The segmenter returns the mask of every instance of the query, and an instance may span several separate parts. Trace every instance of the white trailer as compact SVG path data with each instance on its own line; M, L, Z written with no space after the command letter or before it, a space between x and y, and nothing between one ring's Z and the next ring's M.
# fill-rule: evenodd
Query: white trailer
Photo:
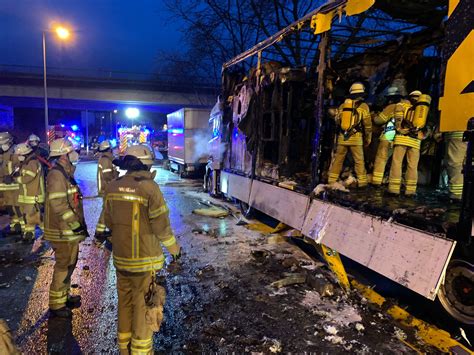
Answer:
M202 173L208 160L207 146L210 136L208 128L210 109L183 108L167 115L168 125L168 158L170 162L170 169L175 171L184 176Z

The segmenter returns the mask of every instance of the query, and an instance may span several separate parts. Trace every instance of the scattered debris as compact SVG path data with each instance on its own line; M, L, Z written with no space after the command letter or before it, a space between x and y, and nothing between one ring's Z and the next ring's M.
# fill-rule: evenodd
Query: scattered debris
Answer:
M392 214L395 215L404 215L408 213L409 211L407 209L399 208L401 209L397 209L393 210Z
M463 338L469 345L470 346L472 347L471 343L467 337L466 333L463 328L460 327L459 329L462 337L463 337Z
M281 342L276 339L275 339L264 337L263 340L264 341L263 345L268 345L268 343L271 343L271 347L270 345L269 350L271 353L280 353L282 350Z
M395 328L394 333L395 337L401 340L403 340L407 339L407 336L405 332L399 328Z
M291 274L293 275L284 278L280 280L274 282L270 285L271 287L280 288L296 284L302 284L306 282L306 275L302 274Z
M197 209L196 209L191 212L198 215L199 215L211 217L216 218L222 218L227 217L230 213L229 211L222 208L214 207L209 208Z
M287 241L285 237L279 234L270 234L267 240L268 244L274 244L283 243Z
M282 262L283 267L287 268L291 268L291 267L296 265L297 266L299 265L299 261L294 257L287 257L289 258L285 258Z
M355 327L358 332L361 332L365 330L365 327L360 323L356 323Z
M30 276L25 276L25 281L29 282L33 280L32 279Z
M334 295L335 295L335 290L334 285L325 279L324 278L316 277L308 273L306 279L307 284L313 289L318 292L320 296L325 297L330 297Z
M335 326L329 325L324 325L323 328L324 329L326 333L333 335L336 335L338 332L337 328Z
M315 189L313 190L313 194L314 196L318 196L324 192L331 190L336 190L344 192L349 192L351 191L347 189L345 185L340 182L334 182L336 183L328 184L321 184L317 185Z
M272 291L271 295L270 293L269 296L272 297L284 295L287 295L288 293L287 289L282 287L283 288L279 288L276 290Z
M335 335L329 335L331 336L327 336L323 339L327 340L325 341L329 341L333 344L337 345L338 344L342 344L344 339L342 337Z

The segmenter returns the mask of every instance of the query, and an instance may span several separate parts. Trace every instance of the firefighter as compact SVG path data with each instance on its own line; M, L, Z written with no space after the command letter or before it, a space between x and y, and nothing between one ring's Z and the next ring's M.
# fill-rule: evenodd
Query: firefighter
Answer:
M446 154L445 158L446 162L446 168L448 175L448 186L450 198L455 201L459 201L462 199L463 183L463 172L462 174L463 165L466 155L468 142L463 142L463 132L446 132L444 136L446 147Z
M367 177L364 160L364 153L363 148L370 145L372 133L372 126L370 112L368 105L364 102L365 88L363 84L357 82L351 85L349 92L350 96L339 108L336 119L340 132L337 139L336 150L334 157L329 170L328 183L331 184L338 180L348 150L351 151L354 162L354 168L357 178L359 187L363 187L367 186Z
M118 177L118 172L115 167L113 163L114 157L112 152L112 148L111 144L109 140L105 140L101 142L98 149L101 154L101 156L98 161L97 178L98 194L102 197L104 196L105 190L109 183ZM96 226L95 237L98 240L102 240L106 231L106 227L104 223L103 218L99 218L99 220Z
M387 101L387 106L378 115L374 117L374 122L376 125L383 126L383 130L380 136L374 166L372 182L372 185L379 186L382 184L385 172L385 167L393 149L393 141L395 137L396 130L395 125L395 110L397 103L408 104L408 101L402 100L402 96L398 87L392 86L387 89L386 97Z
M8 234L13 235L21 235L24 228L24 223L18 201L19 193L19 185L15 181L15 177L17 177L19 172L19 162L17 157L14 153L13 138L8 132L0 132L0 150L2 154L2 162L1 167L3 178L0 184L0 191L2 191L4 196L4 203L10 218L9 229Z
M111 182L106 189L104 208L102 212L107 226L111 231L111 241L113 245L113 258L117 276L118 304L118 341L121 354L128 354L131 349L131 354L151 354L153 345L152 335L154 331L146 324L145 317L146 310L145 297L155 272L162 268L165 260L162 248L166 247L175 261L180 255L180 248L171 229L168 214L168 209L157 183L154 182L154 174L150 172L154 157L150 148L144 145L135 145L127 148L126 155L123 159L120 167L128 172L125 175Z
M55 160L54 165L48 174L46 184L46 197L44 222L45 226L44 239L50 242L55 253L56 260L49 295L49 306L51 314L55 316L67 318L72 315L71 308L79 305L80 296L71 296L70 291L71 277L76 265L80 242L85 239L88 235L84 217L81 192L74 178L75 165L80 157L69 140L62 138L53 141L50 146L50 158Z
M20 167L19 176L16 180L20 187L20 191L18 200L25 223L23 238L24 242L33 242L35 238L36 225L41 225L41 206L44 202L44 177L41 164L36 157L31 147L25 143L20 143L15 148L15 152L20 162Z
M36 157L42 165L43 169L43 173L45 177L47 176L47 172L52 168L52 166L48 160L49 153L46 149L42 148L39 144L41 142L40 138L36 135L35 134L31 134L28 139L28 142L27 142L32 149Z
M420 155L420 151L421 141L424 137L421 129L425 127L427 117L431 98L427 95L423 95L418 89L409 94L409 98L410 104L402 103L397 104L395 111L396 129L396 134L394 142L394 149L392 159L392 163L390 171L388 193L399 196L400 192L402 179L402 167L406 155L407 166L405 176L405 196L414 196L416 192L418 177L418 166Z

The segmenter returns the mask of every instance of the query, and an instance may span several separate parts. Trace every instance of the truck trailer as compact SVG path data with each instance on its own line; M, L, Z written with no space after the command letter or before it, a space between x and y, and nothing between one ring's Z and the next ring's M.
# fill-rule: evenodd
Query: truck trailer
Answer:
M210 162L207 166L204 184L210 193L237 200L245 214L256 209L301 232L305 239L321 246L326 258L344 256L430 300L439 300L448 313L460 322L474 324L473 180L474 80L474 67L470 63L474 56L473 5L471 1L370 1L338 0L328 2L224 64L221 95L210 117ZM373 111L382 111L380 101L389 86L398 83L403 90L419 90L432 96L425 138L422 143L417 198L389 197L382 188L357 189L348 184L353 173L347 160L339 189L326 183L338 131L330 112L343 102L350 85L356 81L364 83L368 90L367 100ZM442 144L436 143L435 136L454 131L463 132L467 147L462 200L454 203L442 189ZM368 172L373 168L370 164L380 132L373 132L374 141L364 151ZM339 269L333 268L343 286L351 287Z
M176 172L182 176L196 175L203 174L205 165L207 164L208 158L207 146L210 136L208 128L210 109L183 108L167 115L168 135L168 156L170 169Z

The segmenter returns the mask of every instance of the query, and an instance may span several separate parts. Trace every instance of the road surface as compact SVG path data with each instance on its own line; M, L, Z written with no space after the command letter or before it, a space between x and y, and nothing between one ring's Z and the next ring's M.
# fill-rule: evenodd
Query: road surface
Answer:
M181 264L168 266L159 276L168 293L163 327L154 337L154 348L157 353L183 352L187 353L204 352L293 352L312 351L332 353L355 352L414 353L404 339L416 341L410 331L400 329L379 310L371 306L357 294L345 295L334 285L334 293L326 292L334 282L324 264L310 258L295 246L261 232L250 229L232 216L219 219L192 214L193 209L204 207L200 201L209 198L201 189L198 181L184 180L158 167L156 180L160 185L169 207L172 225L184 252ZM0 318L6 319L15 334L16 342L23 353L31 354L54 353L117 353L116 339L117 303L115 271L108 250L97 248L89 238L81 244L79 261L72 279L73 291L82 296L82 307L74 310L72 321L48 317L48 290L54 263L54 257L47 243L38 238L33 246L17 243L11 238L0 238ZM84 205L89 232L92 236L101 208L101 199L96 197L96 163L86 162L78 165L76 176L85 196ZM314 280L280 288L272 287L272 283L288 276L299 278L303 274Z

